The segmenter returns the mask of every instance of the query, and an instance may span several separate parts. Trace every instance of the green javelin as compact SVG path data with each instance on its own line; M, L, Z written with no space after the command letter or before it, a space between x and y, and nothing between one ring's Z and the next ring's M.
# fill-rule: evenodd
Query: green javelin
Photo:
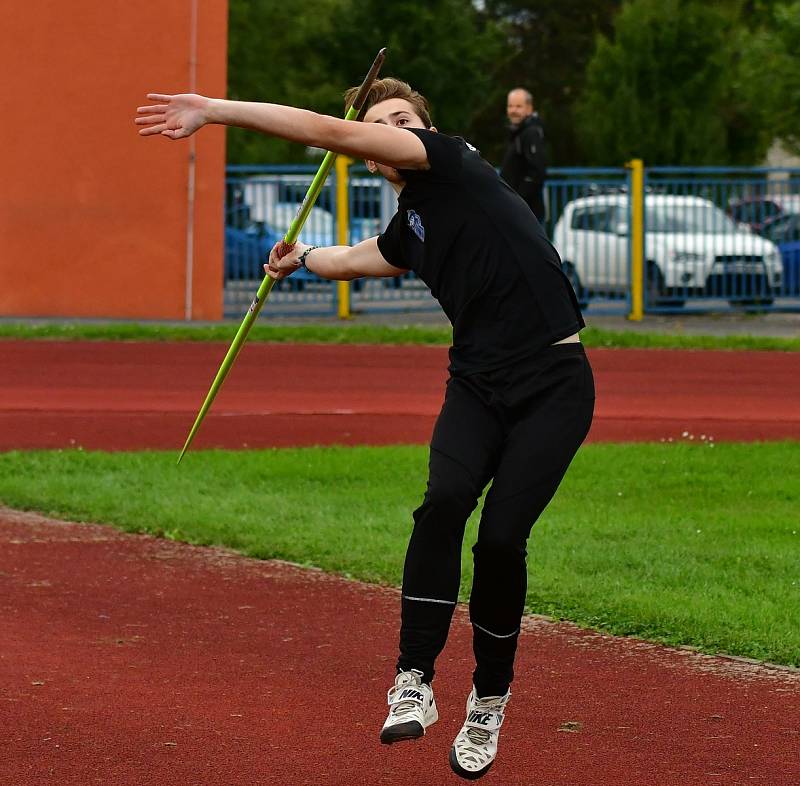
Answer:
M251 328L255 321L275 282L269 275L265 275L250 306L214 379L181 451L177 463L179 463L184 456L247 338ZM283 240L285 254L294 245L336 159L336 153L327 152L305 196L300 208ZM372 84L377 77L385 57L386 48L382 48L376 57L352 104L345 115L345 120L358 120L363 105Z

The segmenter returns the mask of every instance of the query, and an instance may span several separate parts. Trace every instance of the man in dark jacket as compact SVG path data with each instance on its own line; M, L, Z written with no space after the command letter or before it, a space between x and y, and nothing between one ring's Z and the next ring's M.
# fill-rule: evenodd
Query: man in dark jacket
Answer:
M500 175L524 199L540 222L544 220L545 212L543 190L546 173L546 162L544 146L544 129L538 114L534 109L532 94L523 88L516 88L508 93L507 112L510 123L510 141L504 157Z

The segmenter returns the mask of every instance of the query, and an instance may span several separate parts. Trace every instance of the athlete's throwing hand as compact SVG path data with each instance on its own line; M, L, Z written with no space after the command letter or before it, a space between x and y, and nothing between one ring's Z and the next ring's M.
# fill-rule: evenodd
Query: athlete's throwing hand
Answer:
M282 279L290 275L300 267L300 257L309 246L305 244L298 242L294 245L288 253L281 257L278 256L279 252L284 246L283 241L279 241L273 247L270 253L268 264L264 266L266 273L272 278L278 280Z

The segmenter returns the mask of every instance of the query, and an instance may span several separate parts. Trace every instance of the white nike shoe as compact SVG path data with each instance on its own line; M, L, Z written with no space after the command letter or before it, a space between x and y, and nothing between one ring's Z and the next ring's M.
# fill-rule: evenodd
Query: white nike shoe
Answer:
M491 767L496 756L499 734L504 718L505 707L510 698L510 690L503 696L478 698L474 686L467 700L466 711L467 715L465 723L455 739L449 755L450 766L455 773L465 779L473 780L482 777Z
M388 691L389 714L381 730L380 743L389 744L403 740L416 739L423 736L426 728L438 720L438 714L431 686L421 682L422 672L414 670L397 673L394 686Z

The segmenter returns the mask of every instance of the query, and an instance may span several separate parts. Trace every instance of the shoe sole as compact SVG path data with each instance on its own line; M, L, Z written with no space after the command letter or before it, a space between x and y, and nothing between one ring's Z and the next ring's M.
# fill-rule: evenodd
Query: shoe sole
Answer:
M424 736L426 727L427 728L438 721L438 712L435 705L430 709L424 726L417 721L410 721L406 723L393 726L382 730L380 736L380 743L389 745L398 742L418 739Z
M494 762L492 761L482 769L477 771L472 771L462 768L458 762L455 750L455 748L451 748L449 755L449 763L454 773L463 778L469 780L476 780L484 776L491 768Z
M425 733L425 728L417 721L409 721L409 722L393 726L382 730L380 736L380 742L387 745L402 741L420 739Z

